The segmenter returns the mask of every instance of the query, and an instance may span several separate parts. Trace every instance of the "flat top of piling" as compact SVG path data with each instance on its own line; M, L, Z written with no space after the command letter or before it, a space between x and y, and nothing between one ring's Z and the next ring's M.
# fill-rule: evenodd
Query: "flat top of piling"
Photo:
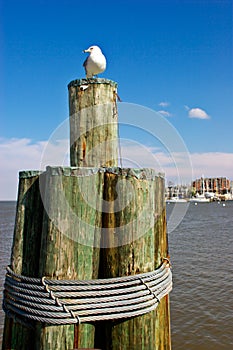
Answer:
M46 171L34 170L27 170L19 172L19 179L25 178L29 178L39 176L43 173L43 174L47 173L52 176L78 176L76 177L83 176L87 176L94 175L98 173L102 173L105 172L118 175L125 177L134 177L138 179L143 179L152 180L159 177L164 178L165 174L157 171L152 168L131 168L109 167L85 167L53 166L47 166Z
M19 172L19 179L26 178L35 177L40 175L44 172L43 171L37 170L23 170Z
M112 80L107 79L103 78L90 78L86 79L78 79L71 81L68 85L68 89L73 86L77 86L93 84L106 84L110 85L114 87L117 87L117 83Z
M46 172L53 176L59 175L68 176L83 176L92 175L101 172L109 173L118 175L126 177L134 177L140 179L150 179L152 180L158 177L164 178L164 174L159 172L152 168L132 168L110 167L73 167L53 166L46 166Z

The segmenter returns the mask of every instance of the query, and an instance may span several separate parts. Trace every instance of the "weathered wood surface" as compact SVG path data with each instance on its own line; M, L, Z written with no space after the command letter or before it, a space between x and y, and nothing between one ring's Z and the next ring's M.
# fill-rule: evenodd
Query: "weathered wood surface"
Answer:
M40 277L45 276L57 279L91 279L98 278L99 258L102 218L101 212L104 180L104 169L48 167L42 175L30 176L25 171L20 180L14 239L11 262L14 272L27 276ZM30 349L57 350L72 350L77 343L79 347L94 347L94 326L86 324L78 325L78 333L74 325L56 326L49 326L39 323L32 330L6 317L6 322L3 345L3 349L15 349L26 350Z
M132 169L115 169L106 169L104 194L105 204L105 212L103 218L102 245L107 247L101 251L100 277L105 278L129 275L151 271L160 265L163 257L167 257L168 251L166 228L164 193L164 178L156 174L153 170L147 169L136 170ZM170 319L168 298L163 298L157 310L146 315L121 322L104 322L96 325L96 341L95 346L103 349L122 350L136 349L145 350L149 349L162 350L170 350ZM123 204L123 208L119 207Z
M11 266L15 273L21 274L28 276L38 277L39 266L40 246L43 212L43 206L39 189L39 185L40 171L26 171L20 173L19 179L18 196L14 234L11 258ZM14 349L26 350L34 348L35 335L34 330L14 321L6 316L2 348L3 350ZM40 181L43 182L43 174Z
M150 169L117 169L118 157L118 133L116 99L117 93L117 83L104 79L75 80L69 84L70 132L70 151L71 167L48 167L43 174L23 172L20 180L17 213L11 263L15 272L37 277L45 276L61 279L90 279L122 276L150 271L159 266L168 253L164 195L164 178ZM121 350L141 349L170 350L170 328L169 297L164 297L156 311L143 316L121 322L101 322L94 325L84 324L77 326L48 326L37 323L35 330L30 330L6 318L3 349L68 350L79 347L91 348L95 347L104 350Z
M118 166L118 118L116 101L117 95L117 84L111 80L103 79L81 79L73 81L68 85L69 93L70 134L70 154L71 166L89 167Z
M47 276L58 279L91 279L98 278L99 255L99 251L101 232L101 211L96 210L101 204L102 196L101 192L103 188L104 174L102 169L92 169L84 168L82 169L54 167L48 167L46 173L46 179L44 203L46 214L44 217L43 224L41 244L40 267L39 272L40 276ZM74 344L78 344L79 347L93 347L94 343L94 325L82 324L79 327L74 340L74 325L56 326L50 326L48 327L38 324L37 329L37 340L36 349L44 349L69 350L74 348Z

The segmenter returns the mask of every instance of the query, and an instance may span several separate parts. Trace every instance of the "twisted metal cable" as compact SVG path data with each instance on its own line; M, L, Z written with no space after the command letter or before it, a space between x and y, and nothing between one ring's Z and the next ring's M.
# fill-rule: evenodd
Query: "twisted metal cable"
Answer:
M135 317L150 312L156 308L161 299L172 290L172 275L169 262L165 258L160 267L151 272L130 276L106 279L88 280L52 280L45 278L35 278L27 277L14 273L8 266L6 274L3 307L8 316L16 318L24 323L31 320L56 325L69 324L107 320L114 320Z

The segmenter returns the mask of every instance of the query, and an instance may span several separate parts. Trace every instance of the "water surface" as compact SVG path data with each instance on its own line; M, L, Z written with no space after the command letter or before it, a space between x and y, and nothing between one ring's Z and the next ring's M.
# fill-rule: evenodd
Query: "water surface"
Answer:
M233 201L223 203L203 203L196 205L190 203L187 213L178 227L169 234L169 247L172 263L173 279L174 287L170 295L171 309L172 350L226 350L233 349L233 266ZM2 292L4 280L5 266L9 264L10 258L15 216L15 202L0 202L0 296L2 303ZM4 312L0 311L0 346L1 346L4 318ZM168 220L175 205L184 205L180 203L167 205L167 214Z

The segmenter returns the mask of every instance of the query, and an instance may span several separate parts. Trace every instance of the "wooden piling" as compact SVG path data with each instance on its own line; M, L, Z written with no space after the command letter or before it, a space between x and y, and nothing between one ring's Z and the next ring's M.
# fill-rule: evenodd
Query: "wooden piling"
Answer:
M98 278L99 259L102 218L101 212L104 180L104 168L79 168L47 167L46 172L42 173L36 172L21 172L20 177L18 201L11 265L14 272L25 276L36 277L44 277L59 279L91 279ZM94 347L94 326L89 324L82 324L77 327L73 325L55 326L32 322L25 326L18 322L6 317L3 345L4 350L15 349L26 350L30 349L57 350L69 350L76 347Z
M137 274L152 271L160 265L163 257L167 257L168 253L166 226L164 192L164 178L151 169L106 169L104 194L106 202L105 213L103 213L103 222L102 245L106 247L101 252L100 278L107 278ZM170 329L169 300L164 298L156 310L143 316L120 322L104 322L96 325L96 341L95 346L104 349L121 350L136 349L145 350L149 349L160 350L170 350L171 346L170 339ZM118 196L124 208L119 208ZM121 191L116 189L121 182Z
M17 203L15 224L13 241L11 259L11 266L15 273L27 276L38 277L39 266L40 246L43 212L43 205L39 188L39 178L43 182L45 177L38 171L24 171L19 174L18 198ZM10 319L6 314L2 350L15 349L26 350L34 348L35 333L33 328L24 325L11 318Z
M43 172L22 172L20 178L17 211L11 262L11 266L14 272L27 276L60 279L90 279L126 276L151 271L158 267L168 254L164 193L164 177L151 169L118 169L118 119L116 102L117 92L117 84L107 79L81 79L73 81L69 84L70 134L70 155L71 167L49 167ZM55 350L69 350L79 348L99 348L103 350L123 350L140 349L171 350L170 330L169 297L165 296L156 310L143 316L121 321L98 322L91 324L52 326L40 323L32 323L30 329L6 317L3 345L3 350L16 349Z
M103 169L47 167L46 174L45 194L43 201L46 213L44 217L42 231L39 275L57 279L94 279L98 278L99 255L99 250L101 234L101 211L97 210L101 206L104 177L104 173ZM89 324L56 326L47 326L39 323L37 326L36 349L45 349L68 350L73 349L75 346L91 348L94 344L94 326ZM95 194L94 199L93 203L93 194Z
M69 92L70 135L70 156L71 166L90 167L117 166L118 160L118 119L116 102L117 96L117 84L109 79L81 79L72 81L68 86Z

